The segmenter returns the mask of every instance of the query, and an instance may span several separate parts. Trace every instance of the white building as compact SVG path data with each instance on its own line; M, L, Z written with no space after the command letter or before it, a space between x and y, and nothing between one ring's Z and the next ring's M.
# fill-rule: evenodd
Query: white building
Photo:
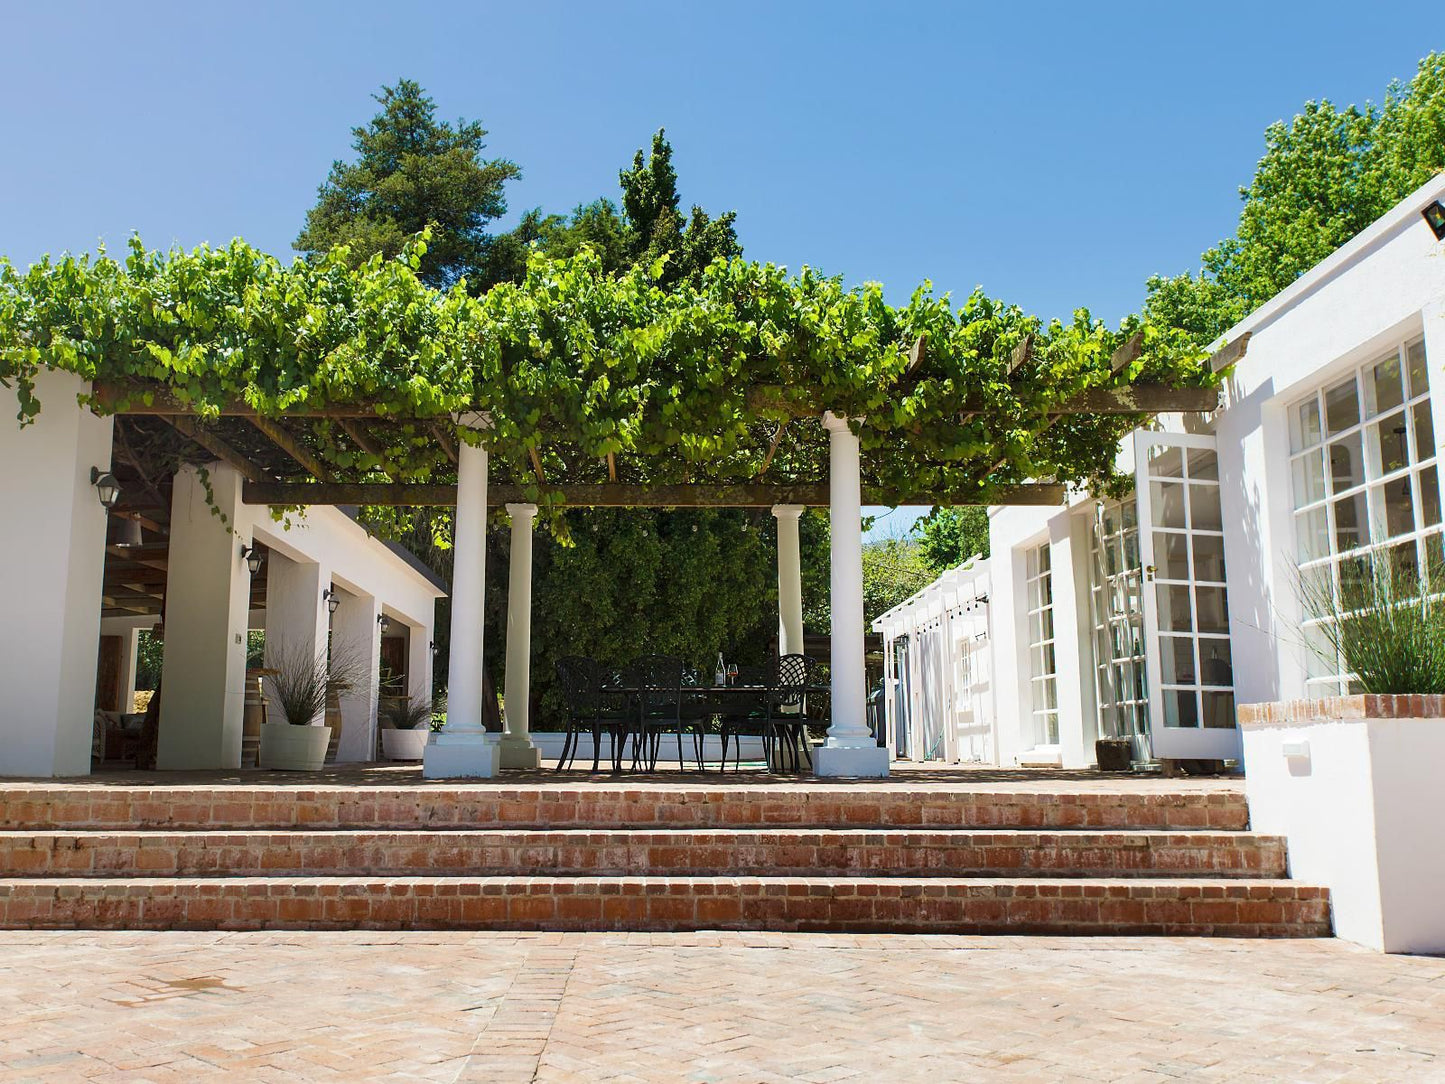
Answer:
M1445 414L1445 247L1421 212L1445 196L1445 177L1437 177L1228 332L1227 343L1249 334L1247 353L1225 384L1219 409L1210 415L1166 415L1121 448L1119 467L1137 479L1133 496L1107 503L1081 491L1060 508L1008 507L990 511L991 558L962 574L951 573L874 622L887 641L889 730L910 754L1011 764L1090 765L1099 737L1130 737L1139 760L1235 760L1242 752L1234 705L1344 691L1341 667L1324 664L1305 641L1315 636L1299 605L1299 576L1331 578L1364 547L1384 546L1406 563L1442 560L1441 495L1436 456ZM966 621L986 633L988 646L957 632L961 599L988 595L987 614Z

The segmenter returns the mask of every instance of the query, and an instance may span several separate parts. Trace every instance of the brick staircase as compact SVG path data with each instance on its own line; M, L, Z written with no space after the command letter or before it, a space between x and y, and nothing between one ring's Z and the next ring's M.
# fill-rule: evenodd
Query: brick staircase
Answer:
M407 928L688 930L696 929L1322 936L1331 932L1326 891L1287 880L1284 841L1248 832L1245 799L1236 791L1035 790L957 786L751 785L307 787L235 784L214 786L8 786L0 791L0 928Z

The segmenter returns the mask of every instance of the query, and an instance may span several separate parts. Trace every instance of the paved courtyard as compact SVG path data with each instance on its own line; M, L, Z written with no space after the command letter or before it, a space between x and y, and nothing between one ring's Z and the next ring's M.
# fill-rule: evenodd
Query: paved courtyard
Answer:
M1261 942L1157 939L1078 939L732 934L265 934L0 932L0 1079L184 1081L228 1076L236 1080L647 1081L1175 1080L1445 1081L1445 959L1376 956L1338 941Z

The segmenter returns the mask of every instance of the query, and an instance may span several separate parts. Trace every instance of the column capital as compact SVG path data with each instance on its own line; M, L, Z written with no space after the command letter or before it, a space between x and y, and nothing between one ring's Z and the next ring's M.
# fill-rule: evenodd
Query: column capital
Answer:
M845 415L840 415L830 411L825 411L822 418L825 428L832 432L849 431L849 418Z
M798 519L806 509L806 506L800 505L774 505L771 509L772 514L779 520L787 518Z
M507 503L504 508L513 521L520 519L531 519L537 515L538 509L537 504L521 502L523 503Z
M491 416L488 412L478 411L455 412L451 417L458 428L467 428L481 431L490 430L492 426Z

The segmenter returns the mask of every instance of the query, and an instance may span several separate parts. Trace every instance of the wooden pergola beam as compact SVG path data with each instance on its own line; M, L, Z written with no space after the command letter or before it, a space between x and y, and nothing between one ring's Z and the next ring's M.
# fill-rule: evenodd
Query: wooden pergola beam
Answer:
M195 418L182 415L162 416L162 420L169 424L190 441L234 468L245 478L252 481L266 481L269 476L251 461L215 434L206 430Z
M269 440L316 478L324 482L334 481L334 476L328 467L279 423L269 418L254 415L248 418L251 424Z
M384 467L386 458L384 447L363 426L358 419L344 418L338 420L339 426L346 434L363 452L376 458Z
M650 485L603 483L535 486L540 496L560 495L568 507L641 507L664 508L722 507L766 508L781 504L828 507L831 502L827 483L710 485L700 484ZM288 506L323 505L423 506L455 506L456 486L425 483L247 483L242 487L245 504ZM1056 483L1028 483L995 487L971 493L904 493L864 485L862 503L874 505L1058 505L1065 499L1066 486ZM493 507L533 499L521 485L496 483L488 485L488 504Z
M1212 354L1208 360L1208 365L1211 372L1218 373L1238 361L1245 356L1252 333L1246 332L1232 342L1228 343Z

